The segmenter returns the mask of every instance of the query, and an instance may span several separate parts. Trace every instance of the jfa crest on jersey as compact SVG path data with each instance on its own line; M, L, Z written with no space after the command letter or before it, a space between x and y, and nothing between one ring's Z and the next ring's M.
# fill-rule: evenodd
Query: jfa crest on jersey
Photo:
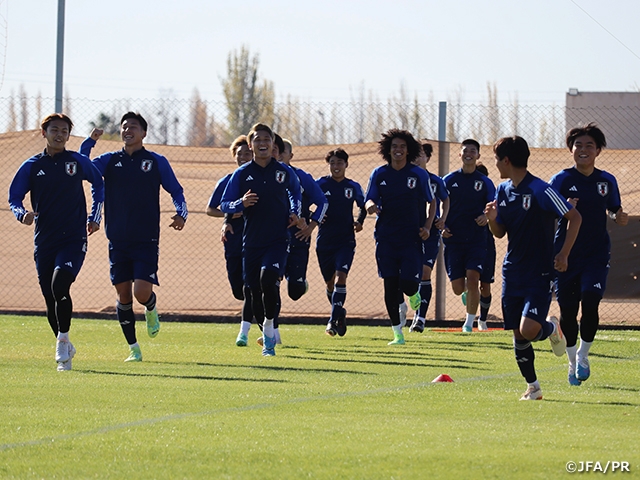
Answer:
M286 172L284 171L277 170L275 174L275 178L277 182L283 184L286 178Z
M73 161L74 162L65 162L65 170L68 176L74 176L77 172L77 162Z
M408 177L407 180L407 186L409 189L413 189L416 187L417 183L417 178L415 177Z
M598 182L597 185L598 192L600 195L604 197L605 196L608 194L609 190L608 182Z
M531 202L532 196L531 194L523 194L522 197L522 206L524 210L529 210L531 206Z
M476 180L474 183L474 187L475 191L479 191L478 192L482 190L484 182L480 180Z
M353 197L353 188L345 188L344 190L345 198L350 199Z
M149 159L143 159L141 163L141 170L146 173L150 171L151 171L153 164L153 160Z

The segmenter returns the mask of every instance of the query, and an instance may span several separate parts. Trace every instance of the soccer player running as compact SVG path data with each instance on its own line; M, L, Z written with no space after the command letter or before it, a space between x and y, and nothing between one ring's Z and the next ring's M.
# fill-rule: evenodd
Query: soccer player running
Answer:
M492 299L491 290L491 285L495 280L496 249L495 244L495 239L487 224L486 229L487 249L485 258L482 265L482 272L480 276L480 303L479 301L480 313L478 319L478 331L484 331L488 330L487 323L488 314L491 304ZM481 162L477 162L476 167L479 172L488 176L488 168Z
M476 163L480 156L480 145L476 140L467 139L462 142L460 155L463 167L443 177L450 196L450 208L445 228L442 235L445 243L444 257L453 292L457 295L461 295L466 308L466 317L461 331L471 333L480 300L479 285L486 253L487 219L484 213L484 206L494 198L495 188L491 180L476 169ZM486 322L478 325L478 330L487 330Z
M30 227L35 221L34 244L34 256L39 284L46 303L47 319L56 338L56 348L55 359L58 371L72 370L72 359L77 351L69 340L72 312L71 285L75 280L83 264L87 249L87 237L98 230L101 217L104 188L102 177L86 156L65 149L73 126L71 119L64 114L56 113L47 116L41 123L41 133L46 142L44 151L26 160L19 168L10 185L8 198L10 207L17 220ZM87 218L86 200L83 186L83 179L92 183L92 206L90 214ZM33 210L25 209L23 200L29 191Z
M385 305L391 321L394 338L388 345L401 345L405 343L398 307L398 295L400 291L409 296L411 309L419 310L421 301L418 289L422 270L422 241L428 239L435 215L435 208L431 205L428 218L425 212L425 203L435 203L430 184L428 172L412 163L419 155L422 148L419 142L406 130L392 129L382 134L378 151L388 164L375 168L370 177L364 206L369 214L378 214L374 234L376 241L376 257L379 276L383 279Z
M298 177L290 167L272 158L274 134L268 125L258 123L253 126L247 136L250 147L253 153L253 160L238 168L232 175L222 197L221 210L226 214L244 213L243 262L243 272L245 284L250 288L254 314L258 323L262 323L261 313L264 313L263 334L263 356L275 356L276 339L274 329L274 321L280 300L278 283L284 272L288 247L288 228L300 223L301 195Z
M356 246L355 233L362 231L367 212L364 207L364 194L361 185L346 177L349 155L344 149L338 148L327 153L325 159L329 167L330 174L315 180L328 202L328 208L324 221L320 224L316 241L316 252L321 272L326 285L326 294L332 306L331 313L325 332L331 336L344 336L347 330L345 305L347 290L347 277L353 261ZM353 217L354 204L361 209L355 222Z
M573 156L575 165L556 174L549 182L582 214L582 224L574 246L570 253L568 270L557 273L555 289L561 314L560 325L566 337L569 362L568 380L570 385L578 386L590 376L589 352L599 326L599 304L604 294L609 267L611 243L607 229L607 211L616 224L623 226L628 224L628 216L623 210L616 178L608 172L595 168L595 161L606 144L605 135L595 124L591 123L570 130L566 137L566 143ZM555 240L555 251L560 249L565 240L567 222L562 218L558 225ZM581 306L582 317L578 327L577 316ZM578 330L581 340L579 349L577 345Z
M551 300L551 284L554 275L553 270L563 272L567 270L568 257L580 229L581 219L580 213L551 186L528 171L529 148L525 140L518 136L500 138L493 147L496 164L502 178L510 179L498 185L495 200L487 204L485 211L491 231L496 237L501 238L508 234L508 244L502 271L503 278L502 307L505 330L513 330L515 357L519 368L528 385L520 400L542 400L542 392L535 372L533 342L549 338L554 353L558 356L564 355L566 344L559 322L553 317L546 319ZM554 257L553 238L555 223L557 217L566 218L566 232L563 244Z
M225 217L221 232L221 237L224 247L227 274L234 298L244 301L246 295L250 295L250 289L244 284L242 270L242 242L244 222L241 213L226 216L219 208L223 193L231 177L231 172L218 181L210 198L206 211L207 215L215 217ZM238 167L252 160L253 154L248 144L246 135L240 135L231 143L230 150L238 166ZM243 302L240 329L236 341L236 346L246 346L253 316L252 301Z
M102 174L105 184L105 230L109 243L110 279L116 290L117 298L117 317L130 350L127 362L142 362L141 349L137 340L133 307L133 297L145 307L145 316L148 336L154 338L158 334L160 327L153 285L159 285L157 273L158 265L160 226L160 186L170 194L176 210L169 227L179 231L183 230L188 214L187 207L182 188L166 158L144 148L143 143L148 127L146 120L139 113L126 112L121 119L121 137L124 145L122 150L103 154L94 159L93 163ZM82 143L81 152L89 154L103 132L95 128L90 137Z
M435 220L431 228L429 238L423 242L422 278L420 282L419 291L421 299L420 307L415 313L413 321L410 327L410 332L414 332L423 333L425 326L425 319L430 303L432 296L431 274L438 256L440 247L441 231L444 227L449 210L450 202L448 192L444 183L443 179L427 170L427 164L431 159L433 148L431 144L427 142L423 142L421 151L419 156L413 163L426 170L429 175L432 192L435 199L435 209L436 207ZM440 214L440 204L442 204L442 211Z

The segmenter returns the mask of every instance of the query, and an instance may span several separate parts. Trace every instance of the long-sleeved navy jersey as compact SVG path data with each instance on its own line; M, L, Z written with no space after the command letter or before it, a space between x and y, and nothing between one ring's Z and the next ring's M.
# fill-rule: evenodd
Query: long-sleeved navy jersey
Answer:
M62 244L69 241L87 238L87 221L100 223L104 196L103 180L99 172L87 157L76 152L65 150L53 156L47 155L46 150L25 161L19 168L9 188L9 205L17 220L22 222L27 211L22 204L27 192L30 192L32 208L38 215L35 220L34 242L36 250ZM82 183L84 179L92 183L92 208L89 217L87 217L85 194Z
M383 240L392 242L399 245L420 242L419 229L424 226L425 212L425 202L429 203L434 199L427 171L414 164L408 163L402 169L396 170L389 165L380 166L373 170L370 178L365 201L373 200L381 211L376 222L374 235L377 241Z
M292 166L291 167L298 177L299 179L301 190L301 198L302 202L301 207L301 215L308 220L315 220L319 225L322 221L327 210L328 204L324 194L310 174L299 168ZM316 209L312 215L310 215L310 205L316 205Z
M94 159L93 163L103 176L105 187L105 231L108 239L113 242L158 242L160 233L160 186L171 195L177 214L186 220L188 215L187 207L182 188L175 175L167 159L163 156L142 148L130 156L123 150L106 153ZM88 154L96 142L88 137L81 145L81 152Z
M364 195L361 186L353 180L346 178L338 182L329 175L315 180L329 202L325 221L319 227L316 242L316 249L332 248L347 243L355 241L353 207L354 203L362 209L364 205ZM360 215L359 220L364 221L364 215Z
M607 210L615 213L621 208L621 200L616 178L608 172L596 169L588 177L583 174L574 167L563 170L551 178L550 184L555 188L566 198L578 198L576 209L582 216L582 221L577 238L569 256L569 262L570 268L576 259L600 258L608 259L611 246L606 224L607 220ZM567 224L567 219L561 218L558 224L555 237L555 252L560 251L565 241Z
M224 242L225 256L240 256L242 252L242 233L244 226L244 220L241 216L237 218L230 218L226 221L233 229L234 234L226 233L226 242ZM208 207L215 208L219 208L221 203L223 193L232 175L228 174L218 181L210 198L208 205Z
M241 166L235 170L223 194L220 209L225 213L233 214L244 212L244 229L243 244L245 248L251 248L267 246L282 241L287 241L288 235L287 231L290 214L301 215L301 191L298 177L291 167L272 158L266 167L262 167L253 160ZM245 208L242 202L242 196L250 190L258 195L258 200L255 205Z

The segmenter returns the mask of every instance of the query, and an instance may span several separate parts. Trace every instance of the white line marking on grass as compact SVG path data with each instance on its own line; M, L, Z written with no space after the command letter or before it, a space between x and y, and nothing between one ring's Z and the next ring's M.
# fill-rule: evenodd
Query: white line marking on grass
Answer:
M438 385L429 381L408 385L381 388L356 392L346 392L299 398L288 400L283 402L263 403L238 407L230 407L199 412L168 415L160 417L146 419L103 427L95 429L34 440L0 445L0 451L5 451L20 448L47 444L84 437L103 434L132 427L145 426L176 420L215 415L223 413L238 412L266 409L285 405L352 397L382 394L397 391L422 388ZM509 373L460 379L455 383L463 383L504 378L520 374L520 372L511 372Z

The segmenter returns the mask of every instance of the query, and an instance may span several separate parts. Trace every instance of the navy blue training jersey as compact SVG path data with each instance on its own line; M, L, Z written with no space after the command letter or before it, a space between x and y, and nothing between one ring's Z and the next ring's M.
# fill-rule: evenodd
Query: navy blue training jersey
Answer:
M301 210L301 215L308 220L313 220L320 224L327 210L327 201L323 193L310 174L299 168L292 166L291 167L298 177L300 184L302 197ZM310 205L317 205L313 215L310 215Z
M376 223L374 235L377 241L390 241L396 244L407 244L420 242L419 229L425 225L425 202L430 203L433 199L428 173L422 168L408 162L402 169L396 170L388 164L375 168L370 177L365 202L369 200L374 201L380 210Z
M237 218L230 218L226 221L233 229L233 235L227 233L224 248L227 255L241 255L242 249L242 233L244 226L244 220L241 216ZM219 208L221 203L223 193L232 175L228 174L218 181L212 194L209 201L208 206L212 208Z
M318 186L324 194L328 202L328 207L325 220L319 227L316 242L316 248L321 249L332 248L347 243L355 241L353 208L354 202L359 208L364 208L364 194L361 186L353 180L346 178L339 182L329 175L316 180Z
M576 210L582 215L582 221L578 235L569 257L569 264L571 265L571 259L581 258L608 257L610 250L610 240L606 225L607 219L607 210L616 213L622 205L616 178L608 172L596 169L588 176L583 175L574 167L564 170L552 177L550 184L555 188L567 199L574 198L578 199ZM555 243L555 252L560 251L565 240L567 223L566 219L561 219L556 230Z
M505 227L508 237L507 251L503 264L503 283L507 293L511 288L518 289L540 285L553 279L553 263L554 259L553 238L556 218L562 217L573 207L551 186L539 178L528 173L516 188L511 180L501 183L498 187L496 195L498 216L496 221Z
M253 160L241 166L234 171L223 194L220 209L225 213L234 214L244 212L244 231L243 244L245 248L251 248L267 246L282 241L287 241L288 233L289 215L293 213L300 217L301 211L301 192L298 177L290 167L272 158L266 167L262 167ZM250 190L258 195L258 200L255 205L245 208L242 202L242 196Z
M430 237L440 235L440 231L435 225L435 219L440 218L441 214L441 203L449 197L449 194L443 179L437 175L427 170L429 175L431 188L433 196L436 200L436 216L432 225L430 232ZM424 220L426 223L426 216Z
M93 163L103 175L105 186L105 230L107 238L112 242L158 242L160 233L160 186L171 195L177 214L186 220L188 215L187 207L182 188L175 175L167 159L163 156L147 150L143 147L130 156L123 150L106 153L94 159ZM95 144L94 139L88 138L81 144L81 152L88 153Z
M17 220L22 222L24 216L27 211L22 204L27 192L30 192L32 211L36 212L34 240L35 248L55 246L71 240L80 240L87 237L87 221L100 223L104 193L103 181L99 171L93 166L89 158L76 152L65 150L53 156L48 156L46 150L25 161L19 168L9 188L9 205ZM91 213L87 218L85 194L82 183L84 179L92 183L92 195L93 201Z
M495 194L495 186L489 178L477 170L469 174L464 173L462 168L446 175L443 179L450 196L450 210L445 224L452 236L444 239L444 243L482 243L486 241L486 228L477 224L474 219L483 214L487 203L493 201Z

